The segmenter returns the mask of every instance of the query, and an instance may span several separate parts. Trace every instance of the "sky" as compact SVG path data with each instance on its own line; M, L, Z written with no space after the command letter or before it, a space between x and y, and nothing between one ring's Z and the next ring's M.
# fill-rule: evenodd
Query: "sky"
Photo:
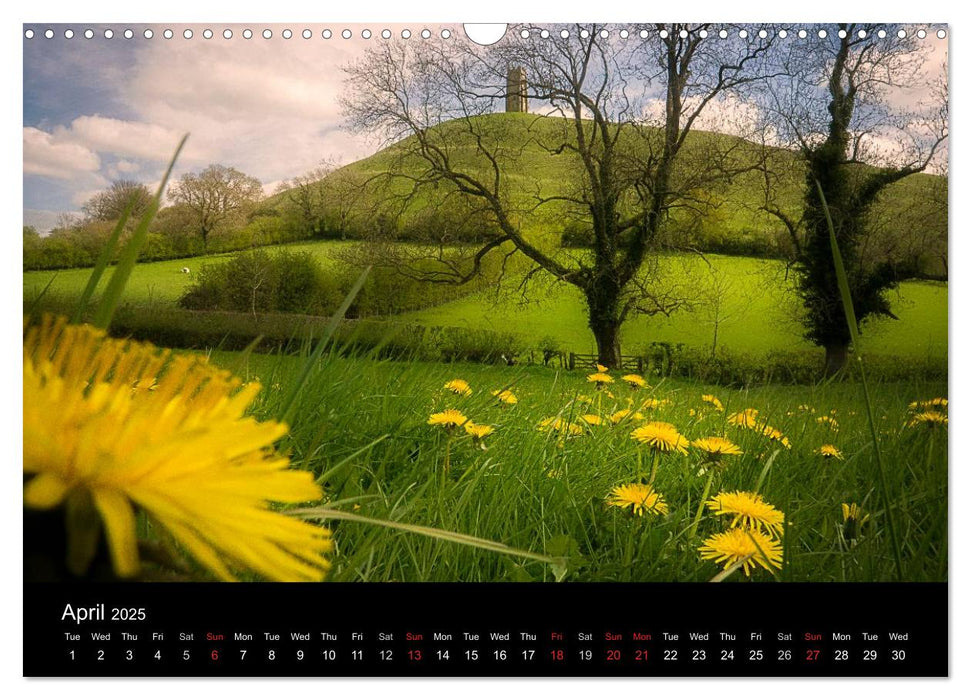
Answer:
M361 40L321 39L322 27L301 24L291 39L282 39L283 25L273 26L270 40L257 33L249 40L241 37L244 26L219 24L212 39L202 38L203 25L136 25L136 37L124 39L122 25L90 26L95 37L84 39L82 25L70 25L76 35L69 40L62 36L69 25L37 25L34 39L24 39L24 107L23 122L25 223L38 222L38 229L47 229L59 212L77 211L88 198L117 179L131 179L156 185L182 134L191 135L173 176L219 162L258 178L269 192L280 182L314 168L323 158L350 162L375 151L378 145L342 129L338 101L344 77L339 68L363 51L368 43ZM50 26L56 31L53 40L41 35ZM314 36L308 41L300 36L306 26ZM155 33L150 41L141 34L146 27ZM174 31L172 40L162 37L165 27ZM192 40L182 38L186 27L193 31ZM102 35L107 27L115 32L110 40ZM226 28L234 33L230 40L221 35Z
M232 166L260 180L269 194L280 182L310 170L324 160L350 163L377 150L382 144L343 129L338 98L345 86L341 68L381 39L378 31L387 27L396 41L405 25L375 24L370 40L360 37L364 25L338 25L329 39L322 38L324 25L294 25L289 40L281 35L289 25L212 24L213 38L203 38L204 25L25 25L34 31L34 38L24 38L23 151L24 222L45 233L54 225L60 212L77 212L85 201L117 179L132 179L155 187L182 133L191 134L173 177L216 163ZM354 36L345 40L338 34L343 26L351 26ZM716 109L744 110L745 106L721 104ZM463 39L461 26L450 25L456 38ZM420 27L412 26L412 42L419 41ZM133 38L123 37L127 26L134 28ZM253 28L253 38L244 38L243 29ZM47 28L54 31L53 39L43 36ZM94 33L90 39L82 34L88 27ZM262 36L264 27L272 32L270 39ZM107 28L115 33L110 39L103 36ZM442 26L427 25L437 35ZM172 38L164 38L165 29L172 29ZM188 29L193 33L189 40L182 35ZM306 28L312 38L301 37ZM74 38L63 36L69 28Z

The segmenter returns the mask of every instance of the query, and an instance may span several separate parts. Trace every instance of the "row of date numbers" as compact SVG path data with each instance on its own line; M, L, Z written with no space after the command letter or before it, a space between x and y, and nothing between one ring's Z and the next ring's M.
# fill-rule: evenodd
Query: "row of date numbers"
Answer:
M625 655L622 649L606 649L601 659L608 663L622 662L626 658L642 663L659 657L664 662L677 662L687 659L693 662L707 662L713 659L723 662L737 661L735 649L720 649L717 655L710 655L707 649L690 649L682 656L679 649L663 649L659 655L646 649L634 649ZM493 649L490 654L480 654L479 649L466 649L463 660L474 663L488 657L494 662L505 662L517 657L505 649ZM740 653L739 658L755 663L766 661L770 656L762 649L749 649L747 656ZM211 649L202 653L202 659L218 663L232 653L219 649ZM404 657L409 663L420 663L428 658L422 649L407 649ZM400 658L393 649L377 650L375 658L382 662L393 662ZM833 649L831 658L835 662L845 662L855 658L848 649ZM793 662L794 656L792 649L777 649L775 653L775 662ZM817 662L824 657L821 649L804 649L803 659L807 662ZM565 649L550 649L547 657L554 662L565 662L569 657ZM906 649L889 649L886 658L893 662L906 661ZM336 649L323 649L317 658L325 662L338 661L339 655ZM882 657L877 649L863 649L861 658L865 662L876 662ZM272 662L286 658L283 652L273 649L267 649L261 660ZM449 649L438 649L429 657L438 661L450 661L453 655ZM592 662L596 658L592 649L581 649L576 652L576 658L583 662ZM521 649L518 656L526 663L539 659L535 649ZM261 654L250 654L249 649L237 649L238 661L244 662ZM301 648L291 652L290 658L299 662L307 660L309 655ZM357 649L349 651L351 661L366 661L365 650ZM191 650L184 649L174 658L189 663L194 658ZM121 660L131 662L136 660L135 649L124 649ZM105 649L96 649L94 653L94 661L105 661L108 657ZM74 649L68 649L68 656L71 661L81 660L83 656ZM162 661L167 657L157 648L149 657L156 661Z

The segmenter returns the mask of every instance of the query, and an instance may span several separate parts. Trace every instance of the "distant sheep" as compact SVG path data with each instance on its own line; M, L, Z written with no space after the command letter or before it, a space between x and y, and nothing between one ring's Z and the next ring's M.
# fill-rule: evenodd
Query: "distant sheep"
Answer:
M180 272L184 274L188 274L190 273L190 269L188 267L185 267L181 268Z

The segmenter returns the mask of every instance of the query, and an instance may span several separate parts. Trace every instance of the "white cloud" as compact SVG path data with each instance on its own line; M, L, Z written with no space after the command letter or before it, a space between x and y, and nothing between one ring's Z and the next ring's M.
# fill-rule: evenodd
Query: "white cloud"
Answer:
M32 127L24 127L23 132L23 170L25 174L39 175L66 180L76 177L80 173L93 173L99 170L101 164L98 155L90 149L80 144L65 142L51 134Z
M191 133L179 166L195 169L216 161L233 166L266 182L290 178L314 167L322 158L339 156L348 163L373 151L362 138L340 130L341 117L338 99L344 87L341 66L361 54L365 46L362 42L322 44L296 41L281 45L276 42L186 42L178 44L153 44L138 54L131 81L123 87L123 99L141 120L176 133Z
M178 133L155 124L117 119L95 115L77 117L68 127L59 127L54 130L53 136L56 140L68 143L74 143L96 152L109 154L125 158L136 158L163 161L170 157L180 137Z
M141 166L137 163L122 160L114 165L115 169L120 173L130 173L137 172Z

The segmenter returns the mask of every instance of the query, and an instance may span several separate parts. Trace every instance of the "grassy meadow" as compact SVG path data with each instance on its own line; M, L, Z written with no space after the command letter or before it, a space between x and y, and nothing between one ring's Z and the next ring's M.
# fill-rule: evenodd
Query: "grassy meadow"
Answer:
M480 365L401 363L326 356L315 366L292 414L290 433L281 445L297 468L311 470L324 485L329 505L357 517L440 529L486 539L529 552L560 557L555 565L394 529L371 522L329 521L337 544L332 581L708 581L723 567L699 556L703 540L728 527L730 518L705 508L694 524L710 472L709 501L722 492L755 491L785 516L781 570L753 569L752 580L813 581L896 580L896 560L887 521L894 518L902 576L906 581L947 579L947 426L912 420L925 409L908 409L910 403L946 395L945 384L890 383L871 388L890 509L886 510L861 386L841 383L818 386L769 386L743 391L670 380L632 389L616 372L600 391L582 372L562 372L535 366L500 368ZM668 507L665 513L632 515L632 509L607 504L613 488L649 479L656 453L630 436L645 420L670 422L688 439L725 436L745 453L722 456L720 468L706 470L703 450L657 452L654 487ZM211 361L263 386L255 411L258 418L280 417L284 399L303 365L303 358L213 352ZM462 429L428 425L431 415L454 408L477 425L490 426L494 431L477 442ZM843 519L843 504L861 507L859 532ZM733 425L730 417L749 408L758 411L751 427ZM471 394L454 393L443 387L454 378L469 382ZM518 402L503 404L491 392L511 390ZM839 456L819 455L822 445L833 445ZM723 411L701 399L714 394ZM767 423L779 433L762 434ZM729 579L746 579L739 569ZM541 428L547 418L562 421Z
M625 354L643 354L650 343L661 342L684 345L706 351L715 343L717 350L758 356L772 351L813 350L813 346L803 339L798 319L799 304L785 275L785 265L778 261L736 256L671 255L662 259L661 279L668 287L695 297L692 303L669 316L635 317L624 326L622 340ZM594 339L587 326L585 304L578 290L566 285L552 285L549 275L536 275L524 298L515 279L497 289L485 289L452 301L395 316L393 320L425 326L455 327L513 333L528 343L550 338L562 351L584 353L595 351ZM863 350L869 354L917 358L947 358L947 283L907 281L892 296L892 307L899 320L874 319L863 329ZM139 263L134 269L124 293L123 301L134 306L175 306L180 295L193 283L195 273L205 265L216 264L234 255L227 254L159 262ZM91 272L87 269L24 272L23 291L27 303L46 289L51 297L71 298L79 294ZM309 252L327 269L336 264L335 254L354 242L312 242L265 247L269 251ZM716 311L711 302L717 298L720 305ZM180 273L183 266L191 269L189 274Z

